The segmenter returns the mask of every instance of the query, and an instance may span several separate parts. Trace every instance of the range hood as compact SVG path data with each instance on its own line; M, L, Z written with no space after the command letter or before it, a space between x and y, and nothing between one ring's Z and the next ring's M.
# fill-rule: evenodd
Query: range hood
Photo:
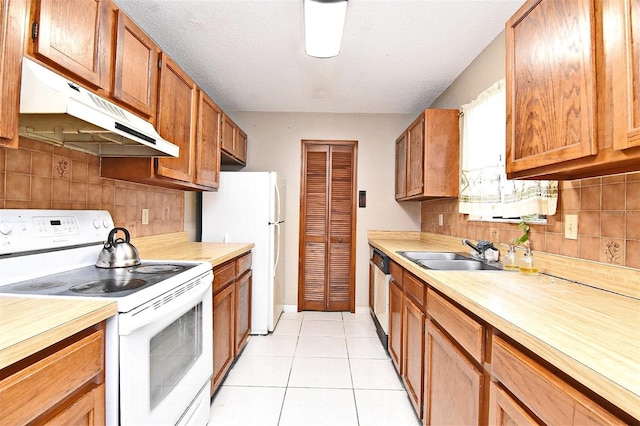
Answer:
M19 130L20 135L30 138L81 151L102 157L179 157L179 147L163 139L150 123L40 65L28 58L23 57Z

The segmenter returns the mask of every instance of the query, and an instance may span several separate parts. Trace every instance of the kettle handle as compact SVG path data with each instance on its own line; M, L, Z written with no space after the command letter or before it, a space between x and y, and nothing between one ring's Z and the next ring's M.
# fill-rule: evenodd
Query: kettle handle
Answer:
M114 227L110 232L108 236L107 243L108 246L114 246L119 242L129 243L130 241L130 234L128 230L124 228L120 227ZM116 234L119 230L124 232L125 236L125 239L121 241L115 240L114 239L114 238Z

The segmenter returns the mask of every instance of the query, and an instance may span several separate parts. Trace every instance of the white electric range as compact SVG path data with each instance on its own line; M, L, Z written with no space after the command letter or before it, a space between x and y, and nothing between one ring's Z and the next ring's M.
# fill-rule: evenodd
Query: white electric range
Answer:
M209 395L212 372L212 268L208 262L161 261L143 260L140 265L110 269L96 268L95 263L114 223L108 211L83 210L0 210L0 296L86 298L100 298L117 302L119 314L107 320L106 341L106 416L108 425L207 424L209 417Z

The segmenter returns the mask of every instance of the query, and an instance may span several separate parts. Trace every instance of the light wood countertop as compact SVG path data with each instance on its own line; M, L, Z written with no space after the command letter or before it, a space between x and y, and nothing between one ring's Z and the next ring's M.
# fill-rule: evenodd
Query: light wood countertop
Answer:
M0 300L0 369L12 364L95 324L100 322L117 313L117 304L111 301L82 299L44 298L33 298L2 296Z
M545 275L529 276L509 271L436 271L424 269L395 252L405 250L450 251L468 252L458 244L455 248L443 241L429 241L392 235L369 233L369 243L385 252L398 264L456 302L615 405L640 420L640 299Z
M251 250L255 245L252 243L236 243L188 242L186 233L181 232L179 233L167 234L156 236L143 237L133 240L132 243L138 251L141 259L152 260L181 260L208 261L214 267L223 263Z

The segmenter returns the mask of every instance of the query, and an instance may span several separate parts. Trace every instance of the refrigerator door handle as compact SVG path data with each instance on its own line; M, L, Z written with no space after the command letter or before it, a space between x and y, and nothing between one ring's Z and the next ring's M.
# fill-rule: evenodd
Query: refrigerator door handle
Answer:
M276 248L276 254L275 258L273 272L275 277L277 267L279 262L280 252L280 223L276 223L274 224L276 233L274 244L275 242Z
M281 200L280 193L277 181L276 179L274 183L275 195L275 215L276 215L273 219L274 222L279 223L281 220Z

